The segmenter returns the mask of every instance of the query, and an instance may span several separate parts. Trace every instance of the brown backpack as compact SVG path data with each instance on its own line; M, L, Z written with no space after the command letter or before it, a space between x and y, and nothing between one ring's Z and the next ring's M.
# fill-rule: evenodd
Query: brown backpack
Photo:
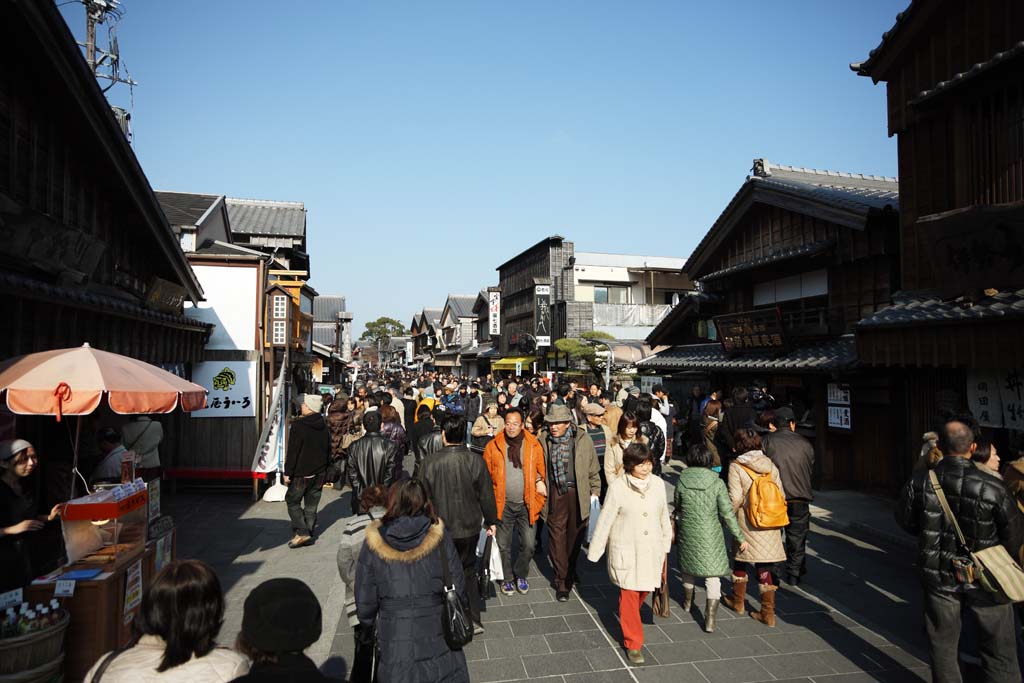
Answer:
M786 500L780 488L773 480L770 473L761 474L744 465L739 464L751 478L752 483L748 492L745 508L748 522L752 529L778 529L789 525Z

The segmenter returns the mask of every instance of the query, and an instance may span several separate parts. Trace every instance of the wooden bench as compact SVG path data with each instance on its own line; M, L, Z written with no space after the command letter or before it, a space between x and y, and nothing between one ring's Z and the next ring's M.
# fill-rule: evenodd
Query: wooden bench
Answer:
M201 469L168 468L163 470L163 478L170 480L187 479L210 480L251 480L253 501L258 500L259 481L268 479L267 473L248 470L214 469L205 468ZM172 493L175 487L172 483Z

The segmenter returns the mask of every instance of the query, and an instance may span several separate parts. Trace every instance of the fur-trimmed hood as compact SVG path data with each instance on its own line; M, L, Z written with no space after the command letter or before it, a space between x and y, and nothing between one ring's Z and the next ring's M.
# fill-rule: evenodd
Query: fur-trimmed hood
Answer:
M444 537L444 525L440 518L436 524L430 524L428 517L420 518L400 518L389 522L382 535L381 531L382 525L381 521L375 521L368 526L366 532L366 545L375 554L386 562L392 562L413 563L427 556L436 549ZM418 544L403 550L395 547L389 543L385 536L392 536L395 531L404 534L411 532L415 534L419 531L421 535L421 539ZM424 520L427 524L416 525L412 523L419 520ZM421 525L424 530L420 531L416 527ZM399 531L396 527L403 527Z

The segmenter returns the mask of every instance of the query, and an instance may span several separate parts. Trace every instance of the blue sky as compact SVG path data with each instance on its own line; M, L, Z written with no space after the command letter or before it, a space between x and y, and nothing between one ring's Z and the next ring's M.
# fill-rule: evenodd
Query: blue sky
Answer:
M313 285L323 294L345 294L359 332L364 322L386 314L407 323L422 306L442 306L448 292L471 294L497 281L496 265L547 235L562 234L581 250L687 257L746 177L753 158L817 168L896 176L896 148L886 131L884 87L850 73L848 63L863 60L908 0L738 2L473 1L450 2L199 0L121 0L126 13L117 30L123 62L137 81L133 109L136 152L154 188L306 202ZM77 36L85 30L80 4L61 7ZM128 103L128 89L120 85L109 93L113 103Z

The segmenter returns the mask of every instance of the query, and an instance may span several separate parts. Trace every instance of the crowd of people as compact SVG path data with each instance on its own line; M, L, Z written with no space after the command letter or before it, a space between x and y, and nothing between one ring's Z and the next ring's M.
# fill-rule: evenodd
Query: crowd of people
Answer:
M705 630L715 631L718 603L744 614L748 575L756 576L761 607L750 615L768 627L774 626L774 594L782 576L795 585L806 571L805 554L814 452L810 443L797 433L794 410L765 402L765 395L738 388L726 401L718 391L706 396L699 388L677 404L661 384L644 393L638 386L550 383L543 377L466 380L449 375L428 373L371 380L324 397L304 395L300 423L322 413L320 429L292 430L285 467L294 532L291 548L315 543L316 499L307 492L320 486L351 486L353 518L339 553L339 568L354 595L348 614L355 630L356 651L372 657L365 636L384 614L401 613L410 585L389 585L396 573L385 570L387 562L403 562L441 544L438 527L452 544L449 560L460 576L467 612L477 634L483 632L477 547L481 533L496 540L504 576L495 587L506 596L530 591L530 565L544 542L556 601L566 602L579 581L578 558L586 545L588 558L595 562L605 555L610 579L621 589L619 606L625 652L632 663L644 662L640 607L647 595L663 587L669 552L675 542L687 609L691 609L698 579L706 583ZM407 637L389 627L376 629L383 663ZM673 459L682 471L671 500L660 474ZM412 481L417 512L400 515L392 509ZM440 660L431 665L449 671L462 660L408 642ZM723 597L721 577L731 574L731 594ZM589 545L585 543L591 515L597 515ZM774 486L774 497L750 493ZM423 599L438 609L439 593ZM419 613L414 609L405 616L414 621Z
M541 378L468 381L430 373L414 377L380 378L331 395L303 395L290 431L284 473L293 535L288 547L300 548L316 542L317 509L322 487L351 487L352 512L337 552L339 572L347 588L346 615L354 631L355 653L350 680L469 681L464 653L448 645L440 616L447 582L460 596L475 634L483 633L479 543L488 536L498 545L503 577L495 588L507 596L530 591L530 565L544 544L555 601L565 602L579 583L578 561L582 550L593 563L604 557L609 577L619 589L618 608L625 654L632 664L644 663L641 608L648 595L664 589L669 563L674 560L683 584L683 610L695 610L699 582L706 597L700 620L705 631L715 632L720 604L769 628L776 626L775 599L781 582L799 586L805 574L815 452L812 443L798 432L798 407L777 404L763 386L705 393L699 387L677 404L660 385L648 393L635 386L549 384ZM1017 652L1019 633L1011 601L966 581L957 568L966 555L1000 544L1021 560L1024 526L1024 459L1008 463L1001 475L997 447L979 440L980 427L962 416L926 436L919 464L899 499L898 522L918 537L935 681L960 681L957 647L964 609L974 612L978 632L973 645L987 680L1020 680ZM96 663L108 679L145 669L143 680L194 675L200 665L214 680L269 680L276 670L307 670L311 663L301 652L319 637L320 606L306 585L267 583L246 599L243 629L233 652L212 647L224 606L214 574L200 562L175 562L157 578L144 599L140 638L131 649ZM936 492L943 489L965 539L959 540ZM758 608L748 612L746 596L750 580L757 582ZM659 475L673 459L674 491ZM202 600L192 613L186 602ZM168 612L171 599L183 605Z

